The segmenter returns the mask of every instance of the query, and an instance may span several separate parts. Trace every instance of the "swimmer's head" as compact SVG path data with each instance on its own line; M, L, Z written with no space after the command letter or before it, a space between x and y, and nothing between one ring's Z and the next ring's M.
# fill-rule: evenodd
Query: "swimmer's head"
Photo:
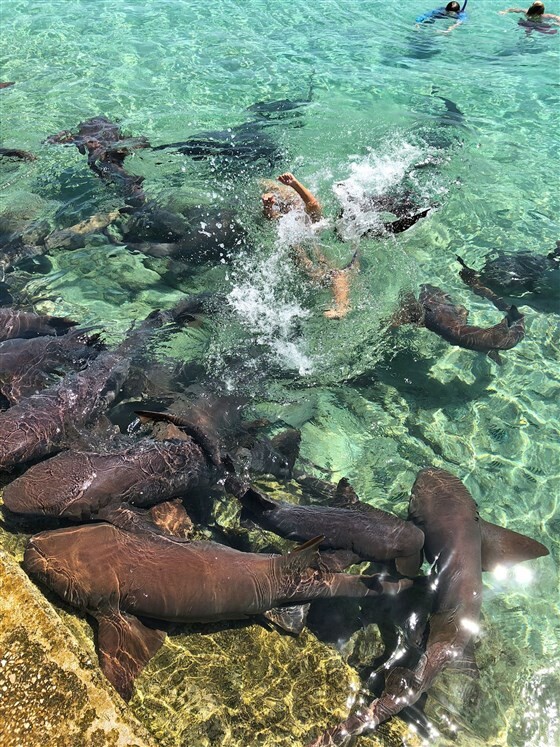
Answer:
M531 6L528 8L527 13L528 16L538 16L543 14L545 9L544 3L539 0L533 2Z
M445 10L448 12L459 13L460 11L460 6L458 2L449 2L446 6Z

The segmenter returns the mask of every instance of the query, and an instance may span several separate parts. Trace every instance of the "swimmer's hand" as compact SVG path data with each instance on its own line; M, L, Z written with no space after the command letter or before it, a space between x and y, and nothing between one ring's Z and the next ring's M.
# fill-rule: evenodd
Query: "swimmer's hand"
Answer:
M291 172L287 172L282 174L277 178L279 182L288 186L293 187L299 182Z

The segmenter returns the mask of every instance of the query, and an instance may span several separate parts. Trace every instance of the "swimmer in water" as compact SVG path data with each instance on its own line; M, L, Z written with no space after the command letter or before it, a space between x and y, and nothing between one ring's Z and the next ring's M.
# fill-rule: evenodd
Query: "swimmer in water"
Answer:
M448 2L445 7L441 7L427 12L416 18L416 22L417 26L428 23L434 23L435 20L449 18L456 19L455 23L445 30L438 30L439 33L449 33L467 20L467 15L465 11L466 1L461 8L459 2Z
M311 259L304 248L296 245L292 247L296 264L302 269L312 281L322 286L330 287L333 297L333 306L323 313L329 319L339 319L345 317L350 310L350 276L359 269L356 253L346 268L338 269L332 266L318 246L314 247L314 259ZM312 223L317 223L322 218L322 207L315 195L297 180L292 173L287 172L278 177L278 183L266 181L265 185L268 189L261 197L264 217L270 220L277 219L293 210L303 209Z
M545 8L544 3L539 0L536 0L527 10L518 8L510 8L503 11L499 11L500 14L515 13L525 14L525 18L520 20L519 24L527 29L528 34L532 29L548 33L556 34L556 29L552 29L549 24L543 23L543 18L555 24L560 25L560 16L544 12Z

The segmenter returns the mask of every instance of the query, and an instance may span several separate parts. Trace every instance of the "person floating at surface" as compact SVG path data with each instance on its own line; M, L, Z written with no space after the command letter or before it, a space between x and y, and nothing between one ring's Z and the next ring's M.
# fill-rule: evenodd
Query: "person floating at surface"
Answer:
M318 246L314 247L314 259L310 258L304 248L296 245L292 247L296 264L306 273L311 280L321 285L330 287L333 295L333 306L324 312L325 317L332 319L340 319L347 315L350 310L350 276L359 268L356 253L347 267L340 269L333 267ZM261 195L264 216L269 220L274 220L294 210L303 209L313 224L322 218L322 207L315 195L297 180L292 173L287 172L278 177L278 183L265 181L264 185L271 188Z
M560 16L556 16L552 13L544 13L544 4L539 1L535 2L526 10L522 8L509 8L506 10L499 10L500 15L504 15L507 13L525 13L525 20L531 23L540 25L543 19L545 18L560 24ZM523 24L523 20L518 23Z
M467 15L465 11L466 1L461 8L459 2L448 2L445 7L441 7L427 12L416 18L416 24L434 23L438 19L442 19L449 18L456 19L456 22L446 29L438 32L441 33L449 33L467 20Z

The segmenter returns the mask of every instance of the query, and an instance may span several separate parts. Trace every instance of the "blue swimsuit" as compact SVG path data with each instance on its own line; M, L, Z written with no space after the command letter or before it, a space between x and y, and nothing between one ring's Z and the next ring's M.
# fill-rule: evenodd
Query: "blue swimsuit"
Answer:
M467 12L461 11L454 16L449 16L444 6L430 11L429 11L416 18L416 23L434 23L436 19L447 18L452 18L457 21L464 22L467 18Z

